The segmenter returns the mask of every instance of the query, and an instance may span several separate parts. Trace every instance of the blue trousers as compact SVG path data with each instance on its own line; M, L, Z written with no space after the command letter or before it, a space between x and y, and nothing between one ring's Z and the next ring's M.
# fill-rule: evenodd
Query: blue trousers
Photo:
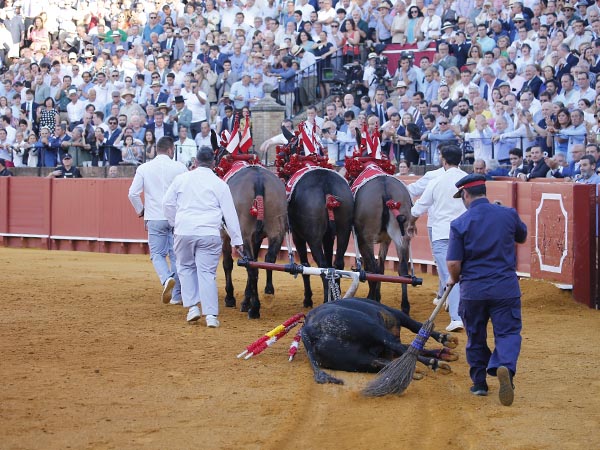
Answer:
M181 299L181 288L176 268L176 259L173 247L173 230L169 225L167 220L147 220L146 225L148 232L148 242L151 260L162 285L169 277L173 277L176 281L172 294L172 299Z
M468 338L466 346L466 353L467 361L470 367L470 376L474 384L486 382L486 373L495 377L498 366L506 366L514 376L516 372L517 360L519 355L522 341L520 333L522 328L521 311L521 299L518 297L498 300L462 300L459 312L462 318ZM490 318L493 326L495 348L492 353L487 344L487 325Z

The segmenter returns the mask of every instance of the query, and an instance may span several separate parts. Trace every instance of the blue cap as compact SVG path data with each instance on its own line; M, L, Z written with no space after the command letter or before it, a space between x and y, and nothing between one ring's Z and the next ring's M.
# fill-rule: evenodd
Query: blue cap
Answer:
M469 174L458 181L455 185L459 190L454 194L453 198L461 198L461 193L463 189L477 186L485 185L486 179L484 175L478 174Z

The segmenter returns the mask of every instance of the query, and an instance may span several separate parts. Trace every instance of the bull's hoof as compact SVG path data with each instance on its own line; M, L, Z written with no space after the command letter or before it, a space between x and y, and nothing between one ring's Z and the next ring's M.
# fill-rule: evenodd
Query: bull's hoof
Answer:
M449 364L443 362L439 362L437 367L436 372L441 374L444 375L450 374L452 372L451 368Z
M303 304L304 308L311 308L313 307L313 303L312 299L306 299L305 297Z
M271 285L270 287L268 284L265 288L264 293L268 295L274 295L275 291L273 286Z
M250 308L248 311L248 319L259 319L260 317L260 310L256 308Z
M344 384L343 380L334 377L322 371L315 373L315 381L319 384L338 384L342 385Z
M231 308L236 307L236 301L235 297L231 296L226 296L225 299L224 304L225 302L225 306Z
M453 349L457 347L458 345L458 339L456 336L448 334L442 334L441 336L440 343L449 348L449 349Z
M240 310L242 312L248 312L250 308L250 303L248 300L244 300L241 305Z
M438 354L438 358L444 361L455 361L459 359L459 357L458 353L452 351L451 349L445 347L443 348L442 348Z

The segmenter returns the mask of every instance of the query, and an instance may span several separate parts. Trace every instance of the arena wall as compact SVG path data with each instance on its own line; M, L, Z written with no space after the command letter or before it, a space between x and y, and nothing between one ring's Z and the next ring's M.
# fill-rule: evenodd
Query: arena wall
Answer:
M0 182L0 229L1 245L9 247L138 254L147 253L147 238L143 220L137 217L127 198L127 194L131 179L52 179L32 177L1 177ZM598 280L596 264L597 196L595 186L574 184L560 181L517 182L512 179L488 182L488 196L491 201L516 208L529 230L528 242L517 246L517 270L520 275L550 281L573 290L573 298L592 307L598 307ZM427 217L421 217L417 223L417 234L412 243L412 257L418 270L425 271L434 268L427 232ZM396 268L398 259L395 250L391 247L387 263L389 268ZM354 264L354 246L352 241L347 253L347 268ZM401 179L409 185L419 177L409 176ZM288 250L284 247L281 257L286 256Z

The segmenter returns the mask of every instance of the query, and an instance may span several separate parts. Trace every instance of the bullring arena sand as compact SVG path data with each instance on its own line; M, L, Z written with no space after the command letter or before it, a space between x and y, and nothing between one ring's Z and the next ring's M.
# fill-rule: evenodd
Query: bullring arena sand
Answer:
M346 381L344 386L315 384L305 352L301 350L293 363L286 362L291 335L248 362L235 357L244 347L301 309L302 281L283 273L275 274L276 296L263 296L262 319L250 322L239 310L222 308L220 329L207 329L203 322L187 325L183 308L160 303L160 288L148 257L1 248L0 261L4 270L0 319L1 374L0 403L0 449L12 449L468 449L600 449L600 313L574 303L568 294L547 283L523 280L523 341L514 406L502 407L497 399L497 381L491 378L488 398L470 396L468 370L464 356L465 334L460 333L460 360L451 364L454 372L446 376L428 371L423 380L413 382L403 396L374 399L363 398L359 392L374 375L332 372ZM432 310L431 300L436 278L426 274L423 286L409 289L415 319L424 320ZM385 303L398 307L399 285L387 285L383 288ZM244 271L236 267L234 274L238 296L244 285ZM223 276L219 270L220 302L224 297ZM448 322L446 312L437 319L441 329ZM403 331L403 341L410 342L413 335ZM366 285L357 294L366 296Z

